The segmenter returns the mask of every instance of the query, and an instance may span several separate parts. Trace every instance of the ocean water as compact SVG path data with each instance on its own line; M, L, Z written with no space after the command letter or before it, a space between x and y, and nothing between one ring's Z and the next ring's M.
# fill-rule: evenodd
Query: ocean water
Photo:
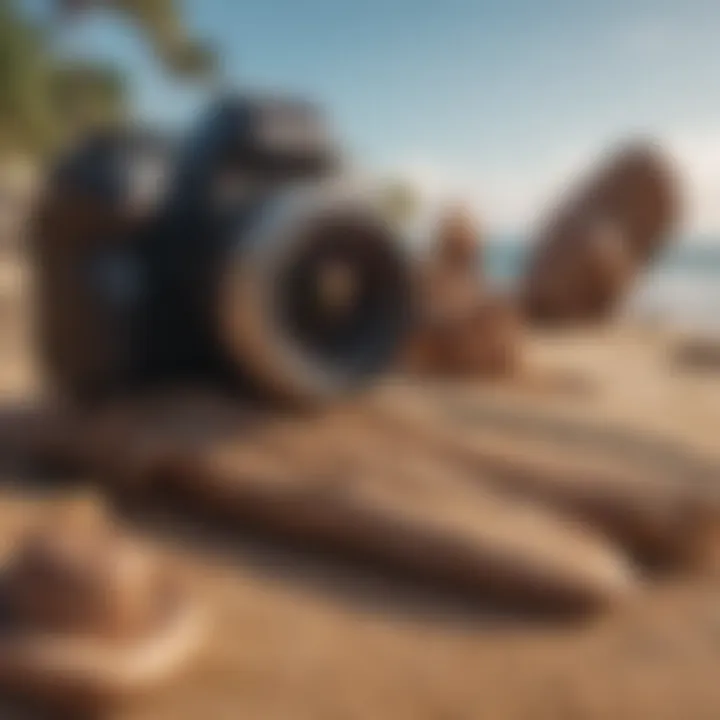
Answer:
M623 309L626 315L662 325L684 327L701 330L711 329L720 333L720 236L714 244L713 238L692 239L688 237L676 243L639 277L634 288ZM522 273L529 245L519 239L503 237L489 240L484 253L484 261L487 273L496 281L510 286Z

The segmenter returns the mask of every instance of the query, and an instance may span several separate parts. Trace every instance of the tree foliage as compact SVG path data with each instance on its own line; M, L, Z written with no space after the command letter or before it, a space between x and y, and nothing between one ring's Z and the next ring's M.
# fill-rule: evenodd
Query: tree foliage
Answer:
M42 30L22 17L14 3L7 1L0 5L0 149L41 149L52 142L55 130L49 90L51 85L51 63L44 50L45 45Z
M89 60L67 61L53 52L51 38L53 22L60 18L97 7L121 13L129 19L147 39L164 66L177 76L185 78L206 75L212 68L212 54L191 39L182 22L176 3L171 0L53 0L60 14L44 23L26 13L23 0L0 0L0 154L42 154L55 148L70 135L91 124L114 122L124 117L127 105L127 82L120 68Z
M51 101L55 112L62 117L65 125L71 128L80 128L100 124L108 124L124 118L127 107L127 89L125 79L121 71L111 65L84 61L75 61L59 64L53 68L51 75Z
M214 71L215 57L209 47L192 38L183 21L176 0L55 0L58 10L65 17L94 10L108 10L119 14L131 22L148 41L158 58L169 71L182 78L206 77Z

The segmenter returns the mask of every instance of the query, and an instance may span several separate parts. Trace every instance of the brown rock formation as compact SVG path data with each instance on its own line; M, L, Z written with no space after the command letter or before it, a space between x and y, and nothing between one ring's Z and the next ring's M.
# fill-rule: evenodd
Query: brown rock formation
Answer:
M410 340L401 361L403 368L413 373L450 376L494 376L511 374L517 367L519 355L519 331L514 310L507 300L497 295L490 295L483 288L480 273L480 236L475 222L468 211L461 206L451 207L442 219L421 286L421 310L417 329Z
M517 372L521 362L521 330L517 313L508 300L500 296L478 296L468 306L445 316L426 321L415 333L408 344L403 360L403 368L411 373L447 377L503 377L510 376Z
M677 222L680 213L677 183L672 169L663 154L653 145L636 144L622 149L596 170L578 190L565 197L538 234L521 289L522 306L525 315L532 320L547 322L598 320L608 317L628 292L638 274L664 247Z

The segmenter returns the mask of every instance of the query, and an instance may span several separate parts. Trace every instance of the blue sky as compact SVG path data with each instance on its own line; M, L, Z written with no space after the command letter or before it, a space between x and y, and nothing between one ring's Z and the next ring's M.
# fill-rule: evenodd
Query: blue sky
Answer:
M631 133L649 133L666 143L675 154L689 190L689 229L720 233L720 70L720 1L709 0L361 0L185 0L189 25L220 49L227 84L279 88L308 94L325 104L357 161L373 169L409 176L430 199L456 195L470 200L492 228L511 231L524 228L563 184L610 143ZM63 40L73 51L114 58L132 72L138 109L143 115L184 125L203 98L198 94L172 84L156 68L142 43L123 24L98 17L64 33Z

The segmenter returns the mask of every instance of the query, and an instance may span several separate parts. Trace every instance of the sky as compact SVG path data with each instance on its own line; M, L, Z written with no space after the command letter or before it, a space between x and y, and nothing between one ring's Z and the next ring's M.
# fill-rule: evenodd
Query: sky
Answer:
M663 143L674 156L688 199L687 233L720 234L720 62L717 38L720 22L719 0L296 0L184 0L187 21L197 35L217 45L222 61L222 83L236 87L269 88L310 95L325 107L355 162L376 172L408 178L430 202L456 198L468 201L492 231L517 233L531 227L560 190L611 144L633 135L648 135ZM165 78L141 41L122 23L98 16L62 32L62 43L73 52L114 59L131 73L137 110L143 117L184 127L204 101L203 94L178 85Z

